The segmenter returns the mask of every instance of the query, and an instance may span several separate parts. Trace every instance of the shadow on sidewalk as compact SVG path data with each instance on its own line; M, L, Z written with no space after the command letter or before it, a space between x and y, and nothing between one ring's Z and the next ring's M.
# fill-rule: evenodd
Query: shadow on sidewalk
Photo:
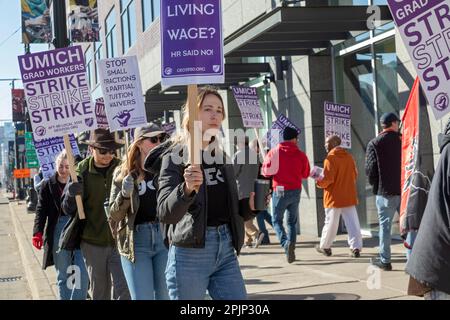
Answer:
M321 294L307 294L303 295L303 294L299 295L291 294L293 295L285 294L252 294L248 295L248 299L263 300L359 300L361 297L355 294L341 293L325 293Z
M244 265L240 266L240 268L241 270L250 269L267 270L274 269L281 269L284 267L280 266L266 266L248 265Z

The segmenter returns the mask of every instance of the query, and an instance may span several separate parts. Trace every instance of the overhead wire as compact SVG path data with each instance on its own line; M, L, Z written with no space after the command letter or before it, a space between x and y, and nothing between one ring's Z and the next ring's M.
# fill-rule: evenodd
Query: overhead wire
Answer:
M21 26L16 30L7 38L0 43L0 47L5 43L19 31L22 27Z

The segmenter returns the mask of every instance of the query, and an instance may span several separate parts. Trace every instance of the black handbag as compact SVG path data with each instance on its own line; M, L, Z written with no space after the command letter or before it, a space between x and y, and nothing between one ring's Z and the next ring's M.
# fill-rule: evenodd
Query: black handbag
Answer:
M70 219L64 227L59 240L59 247L66 250L72 251L80 248L81 240L81 236L83 232L86 223L86 219L80 220L77 211Z

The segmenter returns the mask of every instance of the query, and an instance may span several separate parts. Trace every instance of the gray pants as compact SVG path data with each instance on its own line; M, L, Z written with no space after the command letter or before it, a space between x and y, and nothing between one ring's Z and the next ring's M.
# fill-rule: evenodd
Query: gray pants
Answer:
M130 295L124 275L121 264L120 256L116 248L111 246L104 247L90 244L82 240L81 244L81 248L89 276L91 296L93 300L111 300L112 296L116 300L131 300Z

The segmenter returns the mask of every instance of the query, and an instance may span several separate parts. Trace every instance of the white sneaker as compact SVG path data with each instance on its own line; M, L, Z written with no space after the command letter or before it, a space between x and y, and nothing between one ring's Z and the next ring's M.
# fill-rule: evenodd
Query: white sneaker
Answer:
M256 239L255 238L255 242L253 246L254 248L258 248L261 244L264 238L264 234L263 232L259 232L259 233Z

